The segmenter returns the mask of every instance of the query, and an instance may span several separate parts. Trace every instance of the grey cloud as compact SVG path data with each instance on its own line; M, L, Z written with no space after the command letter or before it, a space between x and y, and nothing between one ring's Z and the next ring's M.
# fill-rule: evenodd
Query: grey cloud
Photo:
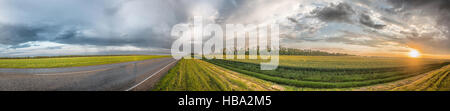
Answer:
M357 14L360 11L355 10L355 8L351 8L353 7L347 3L344 2L337 5L332 4L332 5L328 7L315 9L312 13L313 15L323 21L328 22L338 22L355 23L355 20L352 20L352 16ZM382 24L377 24L373 22L372 18L369 15L362 13L360 14L359 15L359 20L358 22L363 25L369 27L376 29L382 29L386 26ZM291 21L296 19L289 19ZM368 1L366 4L370 4ZM297 21L292 21L295 22Z
M38 34L40 32L46 31L46 27L38 27L23 25L14 25L4 24L0 24L0 44L9 45L17 45L21 43L25 43L25 42L42 40L44 38L39 37Z
M433 1L427 0L388 0L388 2L393 4L394 7L398 8L402 8L402 10L408 10L413 9L424 6L431 5L437 5L440 7L434 7L437 8L442 9L449 6L448 5L448 0L431 0ZM444 5L446 5L447 3L447 6Z
M295 24L299 24L299 22L293 18L289 18L291 17L287 18L288 20L295 23Z
M52 47L46 47L46 49L62 49L62 46L54 46Z
M385 45L386 45L385 42L386 40L381 39L383 38L378 38L370 36L371 35L362 34L346 31L341 31L345 34L334 37L324 39L325 41L330 42L342 43L354 45L368 46L371 47L379 47ZM363 36L371 38L370 40L354 40Z
M409 16L413 14L413 12L407 12L413 10L418 10L419 17L420 16L428 16L435 17L439 25L446 27L450 30L450 1L448 0L389 0L389 4L390 2L395 8L395 9L399 10L399 13L404 15L405 17Z
M304 30L310 33L314 33L318 30L317 29L316 27L305 24L300 23L300 22L293 18L289 17L287 19L291 22L295 24L294 30ZM291 36L290 38L292 38Z
M141 47L170 48L171 43L175 38L170 37L170 28L175 24L188 22L191 13L191 9L196 7L196 4L207 4L217 9L224 18L233 13L238 9L233 7L240 7L243 1L232 1L220 0L216 1L200 0L191 1L189 0L101 0L93 2L79 1L55 1L51 0L33 1L19 1L10 1L6 2L9 7L0 7L0 11L3 8L8 8L13 14L7 18L13 19L17 19L15 23L10 23L6 25L0 21L0 44L7 45L16 45L32 41L48 41L66 44L93 45L104 46L116 46L129 45ZM95 35L90 35L83 32L88 31L94 31Z
M381 20L383 20L383 21L388 23L393 24L400 26L404 28L408 28L409 26L406 25L408 24L403 23L393 19L386 17L382 17Z
M169 37L169 35L161 34L157 33L150 29L145 29L141 31L139 31L130 35L123 36L117 35L110 35L115 37L104 38L94 37L90 37L85 35L81 33L80 34L78 30L68 30L61 33L54 39L51 40L53 41L65 44L91 45L104 46L115 46L130 45L140 47L150 47L169 48L173 40L174 39ZM134 36L132 37L126 37L128 36Z
M278 3L280 1L273 1L221 0L103 0L98 0L94 1L86 0L67 0L63 1L53 0L26 1L22 0L10 0L1 5L0 12L5 9L11 12L9 16L5 16L0 13L0 45L4 45L12 48L18 48L27 47L26 42L37 41L47 41L65 44L87 45L98 46L120 46L129 45L144 48L168 49L175 38L169 36L171 27L176 24L181 23L186 23L192 15L191 8L197 8L198 4L207 4L218 11L218 17L215 22L223 23L227 22L246 23L258 23L259 18L264 17L252 17L251 14L261 10L251 3L263 3L257 5L263 6L270 4ZM418 16L410 10L418 10L423 11L424 16L436 17L437 22L440 26L449 28L450 16L449 2L445 0L427 1L417 0L395 0L389 1L395 8L380 7L385 9L375 9L380 1L358 0L361 4L369 6L367 10L374 11L387 11L389 15L396 17L394 19L382 14L380 19L385 22L382 24L375 23L370 13L365 13L365 6L360 7L354 2L345 2L315 9L310 13L305 15L310 19L319 20L325 22L344 22L363 29L363 33L367 35L372 35L373 40L357 41L352 39L361 35L346 33L346 36L341 36L334 38L325 39L317 36L322 36L321 34L311 35L296 35L292 34L280 35L288 41L321 41L338 42L376 47L383 44L385 40L405 44L412 43L430 47L428 50L441 50L441 52L450 51L449 39L438 41L432 39L430 35L418 37L420 35L412 31L399 33L409 36L405 39L400 39L381 31L375 32L380 29L385 29L386 25L397 25L407 27L408 23L401 21L402 17L407 18L411 16ZM299 23L303 22L294 17L294 18L286 18L296 24L299 30L311 30L312 33L318 29L313 25ZM270 15L271 13L264 14L262 15Z
M8 48L14 49L23 48L31 47L33 45L27 44L22 44L20 45L14 45Z
M331 6L323 8L315 9L313 12L312 10L312 14L319 18L320 20L328 22L333 21L341 22L345 22L352 23L352 21L350 17L354 14L355 14L355 12L351 6L346 3L341 3L337 5L332 4Z
M106 15L113 16L117 14L123 6L130 2L135 1L133 0L126 0L124 1L120 1L116 3L111 5L112 6L106 6L104 9L105 16Z
M169 0L165 1L153 0L148 1L142 0L127 1L123 0L117 0L113 1L107 0L102 0L88 3L85 1L55 1L51 0L35 1L25 1L11 1L5 2L10 7L0 7L0 9L5 8L11 12L11 16L6 17L16 21L8 24L4 21L0 21L0 44L16 46L20 44L32 41L48 41L66 44L70 44L108 46L116 46L129 45L141 47L150 47L169 48L173 39L169 35L170 27L178 23L186 22L189 15L188 9L192 2L185 1ZM82 32L88 30L94 31L95 35L89 35ZM146 6L135 6L144 4Z
M361 14L359 20L360 23L366 26L377 29L382 29L386 26L381 24L376 24L372 21L371 17L365 14Z
M421 49L425 52L443 54L450 54L450 14L450 0L388 0L393 5L395 9L400 10L396 13L399 15L403 15L406 19L410 16L428 16L435 19L437 24L443 31L442 33L446 36L442 39L436 39L434 38L439 35L437 33L419 34L415 31L411 32L402 31L401 33L408 37L403 42L407 45L420 49ZM421 13L415 13L419 11ZM426 20L422 22L427 22Z

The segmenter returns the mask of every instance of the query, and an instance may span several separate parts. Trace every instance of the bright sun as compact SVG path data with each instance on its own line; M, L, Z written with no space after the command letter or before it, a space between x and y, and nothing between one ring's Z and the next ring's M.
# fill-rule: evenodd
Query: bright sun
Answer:
M413 58L417 58L420 57L420 52L414 49L412 49L409 53L408 55Z

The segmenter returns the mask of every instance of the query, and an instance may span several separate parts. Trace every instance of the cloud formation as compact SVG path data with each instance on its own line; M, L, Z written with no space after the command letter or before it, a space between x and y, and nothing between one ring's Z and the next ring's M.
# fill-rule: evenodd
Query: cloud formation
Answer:
M346 3L341 3L337 5L331 4L331 6L323 8L319 8L313 11L312 13L321 20L328 22L330 21L345 22L352 23L351 16L356 13L355 12L351 6Z
M151 1L136 0L132 1L126 0L118 0L80 1L76 0L68 1L49 0L35 1L28 1L18 0L16 1L2 1L1 10L0 18L1 36L2 44L9 45L15 45L31 41L52 41L65 44L114 45L128 45L139 46L168 47L164 44L170 44L171 38L167 35L172 25L186 21L188 16L184 2L151 0Z
M385 27L385 25L377 24L376 24L372 21L371 17L365 14L361 14L359 19L359 23L363 24L363 25L377 29L381 29Z
M403 42L407 45L423 50L430 53L445 54L450 54L450 1L446 0L435 0L431 1L417 0L389 0L389 3L393 5L392 12L399 15L407 22L403 23L405 24L411 23L415 25L406 25L413 30L406 31L402 31L406 38ZM421 25L422 22L423 26L416 26Z
M237 24L257 24L274 22L280 24L281 44L306 43L321 49L336 49L335 47L348 52L362 52L379 51L388 48L394 50L405 50L411 48L415 48L429 54L450 54L450 2L446 0L427 1L423 0L391 0L383 1L361 0L316 0L312 1L294 0L161 0L43 0L37 1L31 0L0 0L0 55L46 55L56 51L68 51L67 47L77 47L77 51L71 50L75 53L83 54L83 48L89 49L89 53L108 53L120 52L133 53L133 51L166 51L176 38L169 35L172 27L176 24L191 22L193 16L203 16L205 23L217 23L223 25L228 23ZM305 48L304 45L288 45L297 48ZM30 50L38 51L41 53L31 53ZM355 46L362 46L358 49L354 49ZM363 51L364 47L371 47Z

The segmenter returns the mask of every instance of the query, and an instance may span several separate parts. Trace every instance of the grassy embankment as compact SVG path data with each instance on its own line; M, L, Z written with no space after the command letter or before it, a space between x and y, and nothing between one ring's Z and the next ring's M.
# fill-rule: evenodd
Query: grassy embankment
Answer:
M122 56L79 56L71 57L73 56L63 57L53 57L31 58L4 58L0 59L0 68L51 68L72 67L87 66L98 65L109 64L127 62L144 60L158 58L166 57L170 57L171 56L161 55L131 55L127 56Z

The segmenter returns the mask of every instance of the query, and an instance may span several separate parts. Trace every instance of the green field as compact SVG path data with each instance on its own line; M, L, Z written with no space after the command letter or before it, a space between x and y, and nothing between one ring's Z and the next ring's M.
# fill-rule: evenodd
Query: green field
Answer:
M0 59L0 68L50 68L71 67L87 66L98 65L109 64L127 62L144 60L158 58L166 57L170 57L171 56L161 55L131 55L127 56L123 55L125 56L90 56L82 57L84 56L78 57L56 57L34 58L6 58Z
M279 56L280 60L280 66L297 67L305 68L326 69L352 69L383 68L388 68L395 67L410 66L426 64L445 62L445 61L437 59L422 59L408 58L386 57L374 57L352 56L289 56L285 55L283 56ZM250 63L254 63L258 64L261 62L266 62L269 60L263 60L241 59L234 59L231 61L236 61Z
M366 57L350 56L280 56L280 65L277 70L269 71L261 71L258 63L262 60L219 60L215 59L211 60L182 60L173 68L169 72L157 85L153 90L174 91L240 91L257 90L261 91L266 90L299 91L310 91L325 90L330 91L353 90L444 90L448 91L450 86L450 78L448 75L450 68L448 60L426 59L394 58ZM408 80L412 78L416 78L413 80Z
M270 71L266 71L260 70L259 64L262 60L206 60L206 61L230 70L265 80L284 85L306 88L347 88L367 86L391 82L411 77L435 70L447 65L450 64L448 61L432 59L421 59L399 58L366 57L355 56L280 56L280 65L276 70Z
M282 90L281 86L262 80L252 77L234 72L214 65L200 60L189 59L189 60L181 59L175 67L170 70L169 73L164 76L155 87L153 90L158 91L244 91L253 90L257 91L272 90Z

